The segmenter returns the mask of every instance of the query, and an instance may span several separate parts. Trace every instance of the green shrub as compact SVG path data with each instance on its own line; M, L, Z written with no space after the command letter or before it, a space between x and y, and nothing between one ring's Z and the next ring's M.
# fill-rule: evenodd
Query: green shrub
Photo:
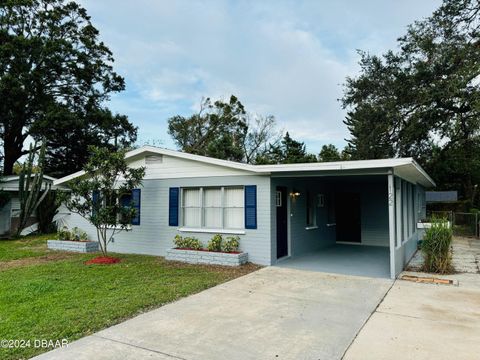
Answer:
M186 237L184 239L187 248L195 250L199 250L203 248L203 244L200 241L200 240L194 237Z
M438 273L447 273L452 271L451 263L451 251L450 253L452 238L452 230L446 220L432 219L432 224L430 228L426 229L423 241L422 242L421 249L424 259L424 271Z
M72 228L72 230L69 230L68 227L64 226L62 228L57 231L57 237L59 240L76 241L87 241L88 237L87 233L77 227Z
M213 251L218 252L222 251L222 242L223 240L222 235L218 234L215 234L209 242L207 247L209 251Z
M225 241L222 242L221 247L222 251L225 252L237 252L239 248L239 242L240 238L237 236L228 236L230 237L226 237Z
M197 238L193 237L187 237L183 238L182 236L178 235L176 235L174 239L174 243L176 248L183 249L190 249L199 250L203 248L203 245Z
M184 242L183 237L177 234L174 238L173 243L174 241L175 248L183 248L184 246Z
M57 234L57 238L60 240L71 240L71 234L67 227L65 226L61 227L63 228L58 229Z

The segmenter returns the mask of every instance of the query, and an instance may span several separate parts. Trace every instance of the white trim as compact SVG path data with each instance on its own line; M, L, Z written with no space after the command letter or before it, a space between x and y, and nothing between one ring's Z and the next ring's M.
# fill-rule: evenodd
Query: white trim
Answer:
M292 218L294 215L292 212L292 198L289 196L290 190L288 187L285 187L287 194L286 193L287 205L287 244L288 252L286 256L288 257L292 256L292 238L291 234L292 222Z
M244 171L255 174L268 175L275 173L327 171L341 172L347 170L366 170L400 168L406 168L412 171L412 175L415 180L427 187L431 187L436 186L434 182L422 168L411 158L382 159L346 161L322 163L281 164L273 165L253 165L218 159L171 150L150 146L143 146L143 147L127 152L124 158L128 159L136 157L143 154L158 154L180 158ZM62 184L85 174L84 170L75 173L54 181L54 185Z
M177 229L177 230L181 232L196 233L204 233L225 234L231 234L244 235L246 232L244 230L226 229L221 229L201 228L195 228L181 227Z
M320 228L316 225L312 226L309 226L305 227L305 230L314 230Z
M390 275L391 279L396 279L395 254L395 220L395 191L396 193L393 171L388 176L387 198L388 204L389 226L389 241L390 263Z
M402 184L404 180L397 178L397 180L394 179L395 193L395 226L396 230L395 241L395 248L400 249L402 245L403 234L402 211Z

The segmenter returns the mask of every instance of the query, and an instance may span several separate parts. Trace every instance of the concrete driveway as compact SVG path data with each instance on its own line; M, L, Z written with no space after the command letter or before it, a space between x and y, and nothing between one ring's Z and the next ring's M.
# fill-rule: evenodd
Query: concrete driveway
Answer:
M391 280L329 274L277 267L269 267L141 315L70 344L68 348L58 349L42 355L38 359L176 359L340 359L359 331L392 285Z
M412 283L407 281L397 280L383 301L361 331L345 355L345 360L359 360L368 359L373 360L388 359L410 360L449 359L464 360L478 359L480 352L480 274L455 274L448 276L439 276L458 281L459 286ZM410 273L416 275L428 277L432 274Z

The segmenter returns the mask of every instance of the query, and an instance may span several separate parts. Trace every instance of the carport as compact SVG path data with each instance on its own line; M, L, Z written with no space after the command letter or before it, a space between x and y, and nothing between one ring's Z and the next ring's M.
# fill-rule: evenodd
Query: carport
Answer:
M277 237L276 245L277 265L284 267L325 272L376 277L390 277L389 233L388 225L387 176L381 175L351 175L353 176L293 177L272 178L276 199L276 216L275 233Z
M363 276L381 278L390 278L389 251L388 247L372 246L361 246L345 244L336 244L320 250L305 254L287 258L283 260L278 261L276 265L282 267L303 270L350 275Z
M403 268L415 251L418 238L416 223L425 216L425 203L424 188L434 186L434 182L412 158L312 164L275 165L262 168L271 171L272 214L272 263L276 266L333 273L374 277L394 278Z

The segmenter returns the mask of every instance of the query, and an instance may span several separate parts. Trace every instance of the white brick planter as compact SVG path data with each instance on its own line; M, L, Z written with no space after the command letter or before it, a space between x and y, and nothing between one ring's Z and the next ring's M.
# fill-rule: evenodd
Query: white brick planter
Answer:
M76 241L54 240L47 240L47 246L49 249L56 250L76 252L85 253L97 252L99 249L98 242L92 241Z
M168 260L184 262L194 264L208 264L215 265L234 266L238 266L244 264L248 261L248 253L227 253L203 251L190 250L178 249L167 249L166 259Z

